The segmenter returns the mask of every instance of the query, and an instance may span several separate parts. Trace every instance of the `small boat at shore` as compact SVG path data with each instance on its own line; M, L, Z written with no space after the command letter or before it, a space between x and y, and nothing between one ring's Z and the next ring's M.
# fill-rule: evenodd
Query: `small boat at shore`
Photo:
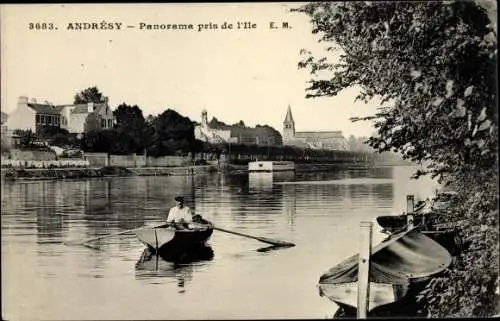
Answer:
M148 248L155 253L168 252L181 252L205 245L213 233L213 226L211 222L206 221L202 222L191 222L181 228L167 225L158 227L146 227L139 229L136 233L138 240L148 247Z
M448 250L452 256L455 256L466 246L459 236L458 231L454 222L445 222L442 214L428 212L430 213L419 213L413 215L413 225L419 228L420 232L437 242ZM383 228L382 232L389 234L397 233L407 227L407 214L402 214L400 215L396 215L380 216L376 218L377 223Z
M269 172L290 171L294 171L295 169L295 163L291 161L256 161L252 162L248 162L248 171L252 173L259 172Z
M404 298L412 288L423 284L448 267L452 261L450 253L438 243L421 233L416 228L390 235L389 237L372 249L369 279L370 283L370 295L368 307L368 311L399 301ZM340 263L321 276L319 282L320 295L326 297L340 306L356 309L357 305L358 280L358 253Z

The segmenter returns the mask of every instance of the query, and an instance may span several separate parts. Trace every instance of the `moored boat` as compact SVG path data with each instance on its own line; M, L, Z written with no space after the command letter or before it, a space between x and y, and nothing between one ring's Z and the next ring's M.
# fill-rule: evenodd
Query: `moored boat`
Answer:
M452 258L448 251L435 241L421 233L416 228L391 235L385 240L372 249L369 279L370 283L370 295L368 307L368 311L396 302L404 298L411 288L422 284L451 265ZM337 265L321 276L319 282L320 295L324 296L341 306L357 308L358 253Z
M181 252L205 245L213 233L213 224L207 221L202 222L192 222L181 228L177 228L173 226L147 227L141 229L136 232L136 235L139 240L151 250L156 253L172 251Z
M249 162L248 164L248 168L249 172L268 172L289 171L294 171L295 169L295 163L291 161L255 161L253 162Z
M413 215L413 225L417 227L421 233L431 238L445 248L454 256L458 254L464 246L463 242L459 236L458 230L453 222L449 223L444 222L444 217L442 214L430 212L431 213L419 213ZM400 215L396 215L380 216L376 218L377 223L383 228L383 232L389 234L395 233L407 228L407 214L402 214Z

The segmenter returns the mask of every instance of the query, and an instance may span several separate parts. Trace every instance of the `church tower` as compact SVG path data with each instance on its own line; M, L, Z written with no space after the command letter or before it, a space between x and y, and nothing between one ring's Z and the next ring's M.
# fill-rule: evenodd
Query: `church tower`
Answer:
M293 119L290 105L288 105L287 113L285 119L283 123L283 139L284 143L288 141L293 140L295 136L295 126L294 121Z
M207 110L205 109L203 109L201 115L201 126L204 127L208 127L208 123Z

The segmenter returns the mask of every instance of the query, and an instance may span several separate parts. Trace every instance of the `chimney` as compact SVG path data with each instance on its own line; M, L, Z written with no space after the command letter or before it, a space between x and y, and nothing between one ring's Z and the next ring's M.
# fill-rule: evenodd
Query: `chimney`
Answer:
M94 104L93 102L89 102L88 104L87 102L88 109L88 113L90 113L94 111Z
M26 96L20 96L17 104L17 108L24 108L24 107L28 108L27 103L28 105L28 97Z

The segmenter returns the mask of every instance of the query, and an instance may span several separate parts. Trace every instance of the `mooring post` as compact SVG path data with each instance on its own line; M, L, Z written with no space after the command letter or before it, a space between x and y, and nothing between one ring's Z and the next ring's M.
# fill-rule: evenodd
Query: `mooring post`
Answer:
M408 229L409 229L413 228L414 224L414 214L413 216L414 210L414 195L407 195L407 223Z
M358 287L357 310L357 318L362 319L366 318L369 306L370 289L369 278L370 264L372 231L373 223L371 222L360 222L360 248L358 260Z

